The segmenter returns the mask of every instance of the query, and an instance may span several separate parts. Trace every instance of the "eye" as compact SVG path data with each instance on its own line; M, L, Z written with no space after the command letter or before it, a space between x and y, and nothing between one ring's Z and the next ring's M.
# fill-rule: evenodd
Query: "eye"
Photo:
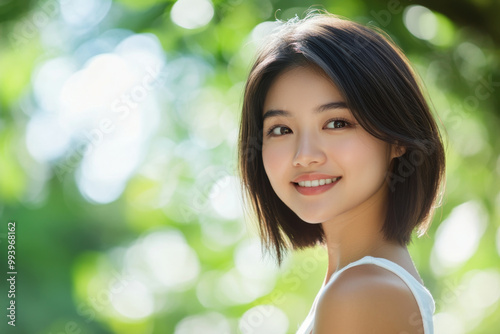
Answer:
M283 126L275 126L268 131L268 135L275 136L280 136L291 132L292 131L288 128Z
M328 122L327 128L336 129L348 127L350 126L350 124L347 120L339 119L333 119ZM332 126L329 124L333 124L333 126Z

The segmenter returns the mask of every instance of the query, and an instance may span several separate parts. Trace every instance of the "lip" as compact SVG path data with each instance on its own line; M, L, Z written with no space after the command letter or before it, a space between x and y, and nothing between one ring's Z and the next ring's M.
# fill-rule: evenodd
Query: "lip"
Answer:
M293 185L300 194L305 195L317 195L325 192L329 190L335 186L341 179L342 178L340 178L336 180L336 181L329 184L322 185L314 187L300 187L297 183L293 183Z
M308 174L303 174L298 177L291 182L296 183L303 181L310 181L322 179L332 179L340 176L326 175L328 174L310 173L306 173Z

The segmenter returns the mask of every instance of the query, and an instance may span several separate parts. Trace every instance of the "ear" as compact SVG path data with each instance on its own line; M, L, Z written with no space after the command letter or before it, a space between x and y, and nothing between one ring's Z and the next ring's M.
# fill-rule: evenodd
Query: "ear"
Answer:
M406 147L402 146L397 143L391 146L391 160L395 158L401 157L401 156L405 154L406 150Z

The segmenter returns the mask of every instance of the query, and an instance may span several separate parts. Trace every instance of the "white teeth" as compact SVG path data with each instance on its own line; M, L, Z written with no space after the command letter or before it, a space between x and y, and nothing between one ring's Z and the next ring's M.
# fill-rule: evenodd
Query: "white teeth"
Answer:
M324 179L309 181L302 181L298 182L299 186L304 187L316 187L322 185L329 184L338 180L340 178L338 177L336 178L328 179Z

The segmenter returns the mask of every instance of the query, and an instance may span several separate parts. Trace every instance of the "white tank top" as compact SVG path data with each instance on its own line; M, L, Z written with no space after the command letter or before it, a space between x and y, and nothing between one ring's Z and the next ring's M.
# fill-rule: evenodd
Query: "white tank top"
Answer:
M392 272L401 278L411 290L417 302L423 322L424 334L433 334L433 316L435 309L435 305L433 297L427 289L409 273L403 268L397 264L387 259L368 256L366 256L361 259L351 263L335 273L331 276L330 281L334 280L344 271L354 266L365 264L373 264L384 268ZM318 293L308 315L296 333L297 334L308 334L312 333L315 315L316 305L323 292L323 287Z

